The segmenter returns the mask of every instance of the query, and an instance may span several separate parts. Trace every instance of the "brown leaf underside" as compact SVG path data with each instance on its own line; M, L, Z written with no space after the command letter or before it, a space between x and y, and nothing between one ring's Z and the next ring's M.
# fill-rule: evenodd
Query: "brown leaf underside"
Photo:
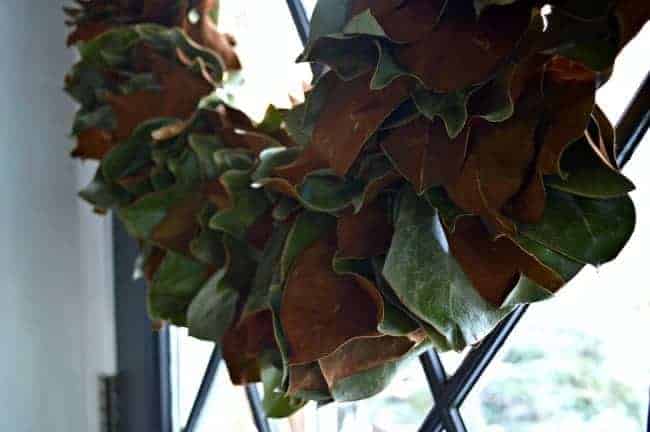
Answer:
M332 268L332 260L336 251L336 237L331 235L318 241L308 248L298 257L284 288L280 316L289 346L289 364L310 363L331 353L344 343L353 338L378 334L376 330L383 313L381 297L373 287L358 283L354 277L337 275Z

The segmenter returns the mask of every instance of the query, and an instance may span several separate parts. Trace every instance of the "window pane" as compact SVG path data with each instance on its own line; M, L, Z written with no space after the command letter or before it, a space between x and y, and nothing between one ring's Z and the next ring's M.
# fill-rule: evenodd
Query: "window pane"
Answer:
M413 359L401 369L389 387L371 399L356 403L329 404L318 409L313 402L291 418L269 421L273 432L377 432L385 431L398 432L415 432L433 405L433 400L422 367L417 359ZM180 432L186 423L211 353L213 345L188 337L186 329L173 328L172 339L173 398L175 403L174 430ZM243 387L233 386L229 379L226 367L221 363L198 424L197 432L219 431L254 432L255 428ZM259 393L263 395L262 387L258 386Z
M313 11L318 0L303 0L303 3L307 12L310 17L313 12Z
M171 327L170 335L172 399L172 416L175 431L180 431L187 422L193 404L198 391L214 345L210 343L201 341L188 336L186 328Z
M363 401L352 403L330 404L319 409L315 418L318 428L310 430L316 431L339 432L416 432L433 405L433 401L426 378L420 363L417 358L403 365L394 380L384 391L372 398Z
M647 251L650 246L650 225L642 222L650 219L650 196L645 189L650 188L650 173L647 168L650 157L650 134L644 140L624 171L641 190L633 193L637 209L637 230L618 260L599 269L587 268L554 299L531 307L511 337L461 409L470 431L506 432L579 431L645 431L650 381L650 346L647 335L650 324L650 291L647 286ZM646 26L643 36L627 49L617 65L617 77L601 90L598 98L604 109L614 120L618 118L650 67L647 50L650 45L650 27Z
M291 107L289 95L302 100L303 83L311 82L311 72L308 64L296 64L295 60L302 51L302 45L285 1L263 1L255 2L254 6L249 2L238 0L220 0L221 11L219 21L219 29L234 35L237 41L237 52L242 63L241 82L229 92L235 96L235 103L259 121L270 103L283 107Z
M197 432L227 431L246 432L257 432L253 419L246 395L244 387L232 385L225 365L222 363L219 367L215 381L212 386L205 406L196 428Z

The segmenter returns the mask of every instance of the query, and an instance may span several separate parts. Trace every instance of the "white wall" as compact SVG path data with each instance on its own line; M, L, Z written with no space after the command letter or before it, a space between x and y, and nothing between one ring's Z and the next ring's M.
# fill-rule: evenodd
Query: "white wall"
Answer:
M0 0L0 432L99 432L98 420L97 377L100 373L113 373L115 366L114 331L111 277L110 230L108 221L92 214L88 206L79 202L75 192L93 170L89 163L84 166L67 158L72 145L67 135L74 107L62 90L63 76L75 58L73 51L64 49L65 31L60 0Z

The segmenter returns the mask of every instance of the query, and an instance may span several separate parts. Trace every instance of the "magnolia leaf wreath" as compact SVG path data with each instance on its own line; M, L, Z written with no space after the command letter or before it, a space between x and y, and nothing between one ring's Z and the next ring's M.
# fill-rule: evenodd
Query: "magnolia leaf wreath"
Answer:
M232 36L218 32L216 0L79 0L66 11L73 30L68 42L79 47L80 59L66 79L66 90L80 105L72 130L77 142L72 156L101 161L93 182L79 194L99 211L114 210L143 250L138 267L148 282L148 307L152 319L188 327L191 335L220 344L233 383L264 382L265 408L270 417L288 416L309 401L351 401L370 397L383 389L403 362L425 349L460 350L479 341L517 305L549 299L587 264L598 266L616 257L634 231L635 211L628 194L634 187L617 169L615 130L595 102L595 90L610 77L617 54L650 17L650 4L645 0L549 0L319 0L314 13L310 38L298 61L323 64L326 72L315 79L303 102L289 109L270 108L260 124L213 92L239 65Z

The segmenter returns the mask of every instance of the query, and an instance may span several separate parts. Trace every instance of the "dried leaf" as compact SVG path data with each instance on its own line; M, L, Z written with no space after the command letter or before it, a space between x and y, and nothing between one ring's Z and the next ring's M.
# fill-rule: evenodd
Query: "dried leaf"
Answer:
M381 337L362 338L350 341L331 354L319 360L324 378L330 388L335 388L339 381L351 376L399 359L413 348L416 342L406 337L380 336Z
M218 0L202 0L191 10L195 12L198 19L194 22L190 18L192 11L186 14L181 26L194 41L216 52L222 59L227 70L237 70L241 69L241 64L235 51L236 41L232 35L218 32L216 24L211 17L212 11L218 8Z
M446 6L447 0L408 0L404 1L396 0L353 0L350 7L350 16L357 17L365 11L375 18L386 36L394 41L410 43L420 39L436 25Z
M393 231L390 221L388 209L379 201L374 202L362 208L360 212L355 214L351 211L345 212L338 220L337 231L338 255L342 257L352 257L361 258L370 257L383 254L388 250Z
M312 362L331 353L350 339L376 334L377 325L381 322L382 309L379 294L358 283L353 277L337 275L332 268L332 260L336 251L336 239L331 235L319 240L299 255L288 277L284 290L280 312L282 324L289 346L289 364L300 364Z
M77 136L77 144L75 149L71 152L71 156L83 159L89 159L100 160L110 151L114 144L111 137L111 134L104 130L91 127L80 132Z
M117 127L114 133L116 140L128 138L139 124L149 119L164 117L183 119L190 117L196 108L200 99L212 92L213 88L212 84L186 68L157 54L150 50L145 51L152 71L160 84L161 91L138 91L127 95L107 94L105 99L111 107L117 118Z
M369 76L364 76L348 82L340 81L329 93L320 117L315 126L312 143L309 148L315 153L316 159L326 161L330 167L339 175L343 175L349 170L366 142L388 116L408 95L408 83L403 80L397 80L384 89L376 91L369 90Z
M455 2L448 6L448 11L441 23L415 43L406 46L397 53L398 60L408 70L418 76L427 89L440 93L455 91L487 80L495 73L498 66L511 55L517 43L530 24L530 7L517 4L500 8L488 8L477 21L473 8L469 2Z
M454 139L450 139L441 120L431 121L420 117L404 126L389 130L380 142L382 148L400 173L410 181L418 193L422 192L435 185L450 184L460 175L466 155L471 126L467 126L463 132Z
M231 381L237 386L260 381L261 375L260 366L260 358L262 353L275 347L275 341L273 331L272 316L270 311L264 311L253 315L254 319L247 320L244 325L238 325L227 330L222 341L222 354L228 368Z
M318 362L305 364L291 366L289 374L289 385L287 390L287 394L305 398L311 400L327 400L331 398L328 386L322 373L320 366Z
M563 286L564 282L560 276L530 255L526 253L507 237L503 236L494 240L491 235L478 217L461 217L455 224L455 229L448 236L451 252L471 281L475 289L480 293L482 297L496 307L501 307L524 275L549 291L554 292Z
M596 75L577 63L561 57L555 57L548 66L544 82L544 98L546 121L546 125L538 159L539 170L544 174L560 174L560 158L565 148L571 143L583 135L595 103Z
M615 258L627 242L634 229L635 223L635 212L633 203L628 196L604 200L585 198L549 189L547 196L547 203L543 218L538 224L522 224L519 228L521 235L539 243L552 250L581 263L599 265Z
M401 196L395 234L382 273L403 304L419 319L431 326L445 341L444 346L458 350L483 338L491 329L508 311L496 309L480 296L458 263L451 254L445 233L437 212L406 187Z

